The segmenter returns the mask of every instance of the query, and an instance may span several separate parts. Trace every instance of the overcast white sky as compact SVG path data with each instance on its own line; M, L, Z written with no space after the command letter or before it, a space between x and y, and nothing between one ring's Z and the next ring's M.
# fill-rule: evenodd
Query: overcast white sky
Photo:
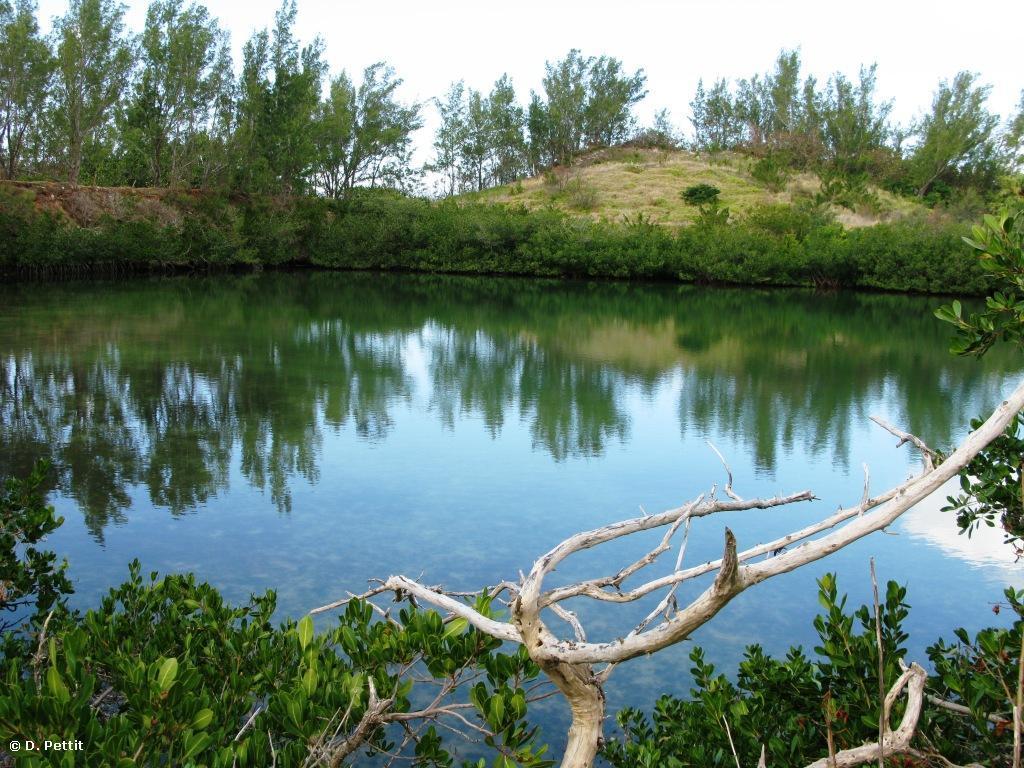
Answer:
M344 69L357 73L376 60L388 60L405 81L404 98L423 101L442 94L458 78L485 92L503 72L509 73L524 104L531 88L539 90L545 61L559 59L575 46L588 55L606 54L622 59L628 69L644 68L649 94L637 111L645 122L661 107L670 109L674 122L689 134L689 104L699 76L707 81L722 76L732 79L768 70L780 48L800 48L804 71L824 80L836 70L855 76L860 63L878 62L878 88L882 97L895 100L893 117L905 123L928 107L936 83L964 69L978 72L992 87L990 109L1005 118L1014 110L1024 86L1024 3L1020 0L981 0L973 3L907 0L829 2L825 0L635 0L631 2L564 0L475 0L391 0L387 2L340 0L299 0L297 34L304 43L319 34L325 41L331 74ZM237 61L241 46L254 30L271 25L279 0L208 0L207 6L231 34ZM40 17L43 27L66 10L66 0L39 0ZM127 23L136 32L143 27L147 0L128 0ZM428 130L417 141L423 150L432 142Z

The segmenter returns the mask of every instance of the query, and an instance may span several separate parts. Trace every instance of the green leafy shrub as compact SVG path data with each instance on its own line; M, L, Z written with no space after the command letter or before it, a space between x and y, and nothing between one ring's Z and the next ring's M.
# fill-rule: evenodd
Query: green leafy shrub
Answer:
M811 658L799 647L790 649L782 660L767 656L757 644L748 647L734 679L717 672L697 646L690 654L694 684L690 698L660 697L649 717L635 708L623 709L615 719L622 733L608 742L602 756L615 768L699 766L717 768L757 764L763 746L769 765L804 765L829 756L829 737L837 751L877 740L880 712L879 671L874 612L865 605L850 613L831 574L819 580L819 598L824 612L813 621L820 642ZM923 753L938 753L957 762L984 760L986 765L1009 765L1013 729L990 727L987 716L1008 707L1005 690L1016 690L1016 664L1019 657L1021 621L1011 630L982 630L972 642L964 630L957 630L958 645L937 644L927 651L937 673L928 682L929 689L955 703L974 701L969 717L926 706L919 724L919 747ZM889 581L880 609L884 683L886 691L900 675L908 637L902 627L908 615L905 589ZM898 699L891 716L895 722L901 716L906 702Z
M707 202L700 204L696 225L676 231L661 227L572 219L558 212L451 200L435 203L384 190L355 190L348 199L240 197L181 195L185 212L178 223L103 218L93 227L77 227L35 210L21 199L0 208L0 270L21 274L73 274L90 270L211 269L309 264L336 269L406 270L444 273L529 275L543 277L631 278L755 284L868 287L903 291L985 293L993 282L961 240L962 225L924 221L901 222L845 231L833 222L825 206L807 204L762 206L736 222L708 184ZM593 190L571 180L563 193L578 210L589 210L595 203Z
M956 329L956 336L951 349L955 354L982 356L998 341L1009 342L1020 347L1024 346L1024 206L1019 204L997 216L985 215L983 225L973 227L971 238L962 238L978 255L976 260L980 269L989 274L999 288L987 300L985 310L965 317L958 301L935 311L938 318L952 324Z
M585 184L582 179L577 178L570 181L566 186L564 192L568 206L574 210L583 211L591 211L597 208L600 201L600 197L596 189Z
M771 191L776 192L782 191L787 185L790 174L789 165L775 155L769 154L756 161L751 169L751 177Z
M718 198L720 191L717 187L709 184L702 183L688 187L680 193L681 198L689 205L698 206L715 202Z
M1020 603L1024 593L1008 588L1005 592L1009 605L1019 619L1009 628L985 628L970 636L963 628L954 630L955 642L940 640L926 650L936 673L930 678L931 692L940 698L965 707L970 713L966 716L938 708L929 712L930 735L936 748L949 757L975 761L992 766L1008 766L1012 764L1013 714L1018 688L1018 676L1021 657L1024 606Z
M0 733L4 740L83 740L88 746L90 764L249 766L299 766L324 751L336 732L350 734L370 707L370 686L392 700L391 712L407 713L416 709L415 669L456 685L473 670L486 670L486 678L473 684L468 696L497 754L513 755L521 766L549 766L537 741L538 730L526 726L526 687L540 672L524 653L503 654L499 643L457 622L445 625L437 613L405 610L393 621L374 621L370 605L357 601L348 604L335 625L315 634L311 619L272 626L275 596L272 591L241 606L228 605L214 588L189 576L142 577L136 561L125 584L111 591L99 607L51 636L41 659L31 654L2 660L4 690L0 697ZM397 745L386 725L374 725L359 751L393 751ZM59 753L41 753L39 765L62 765ZM452 759L439 744L432 752L434 760Z

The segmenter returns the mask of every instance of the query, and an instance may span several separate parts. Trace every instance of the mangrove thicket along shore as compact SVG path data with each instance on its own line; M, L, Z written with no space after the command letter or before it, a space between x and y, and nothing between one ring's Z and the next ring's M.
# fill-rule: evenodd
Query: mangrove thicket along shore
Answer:
M558 211L453 200L436 202L380 190L357 190L344 201L302 196L243 195L194 190L79 187L53 182L0 182L0 272L12 276L193 269L262 268L297 265L342 269L534 276L878 289L927 293L984 294L990 284L963 237L969 230L956 222L920 217L845 229L826 209L810 204L767 204L754 207L742 218L703 216L693 225L675 228L658 225L641 216L618 223L575 218Z

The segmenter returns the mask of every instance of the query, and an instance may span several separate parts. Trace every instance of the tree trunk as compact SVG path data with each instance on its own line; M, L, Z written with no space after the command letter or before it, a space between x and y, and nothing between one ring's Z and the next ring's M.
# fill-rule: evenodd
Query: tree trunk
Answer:
M68 170L68 182L73 186L77 186L78 184L82 158L82 139L73 137L70 143L69 149Z
M520 594L511 604L513 620L527 651L570 704L572 719L560 768L593 768L597 753L603 744L603 722L605 711L605 694L590 664L570 664L554 660L544 654L545 646L557 645L557 640L541 619L539 608L539 581L534 580L527 583Z
M571 708L572 720L568 733L568 739L560 768L593 768L597 753L603 744L603 721L605 713L605 695L600 685L595 679L591 665L571 665L559 662L541 664L542 669L567 699Z

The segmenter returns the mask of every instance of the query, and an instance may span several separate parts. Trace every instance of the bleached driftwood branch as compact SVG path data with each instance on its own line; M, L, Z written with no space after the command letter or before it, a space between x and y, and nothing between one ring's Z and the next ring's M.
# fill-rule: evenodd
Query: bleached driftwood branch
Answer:
M805 768L849 768L876 761L880 753L885 756L905 754L912 750L911 745L924 702L924 689L927 677L925 670L915 663L901 675L886 695L883 706L884 733L880 742L870 743L837 752L834 756L821 758ZM907 688L907 705L901 722L895 730L889 729L889 715L897 697L902 693Z
M680 642L714 617L731 600L750 587L823 558L891 524L905 512L959 473L986 446L1000 435L1024 405L1023 383L942 464L935 465L936 454L921 440L876 418L876 423L900 439L900 445L910 442L920 451L925 463L920 474L876 496L869 496L867 467L863 497L857 505L840 509L827 518L768 542L740 550L732 530L726 529L722 558L684 569L685 544L692 521L714 514L776 508L814 499L809 490L766 499L742 500L732 489L732 473L720 452L712 446L728 473L727 500L716 499L714 491L666 512L625 520L571 536L537 559L518 584L503 582L499 588L510 592L510 621L499 621L481 614L457 596L400 575L392 576L359 597L368 599L393 591L397 600L418 600L462 619L480 631L503 641L522 644L567 700L573 713L562 768L590 768L603 740L604 695L602 685L617 664ZM633 534L663 528L667 529L657 547L613 574L546 590L543 581L554 569L572 555ZM587 598L610 603L629 603L663 589L668 591L654 611L631 631L612 641L589 642L577 616L559 604L573 598ZM886 698L887 708L905 686L908 691L907 714L898 729L883 734L881 746L885 751L910 744L923 700L923 672L912 666ZM661 555L673 548L672 540L681 528L685 531L673 571L626 589L625 582L654 564ZM677 605L675 594L680 584L714 572L714 581L684 607ZM856 765L864 748L877 757L879 743L837 753L836 766ZM544 615L548 610L572 628L573 638L560 638L549 628ZM350 601L352 596L315 610L314 614L336 608Z

